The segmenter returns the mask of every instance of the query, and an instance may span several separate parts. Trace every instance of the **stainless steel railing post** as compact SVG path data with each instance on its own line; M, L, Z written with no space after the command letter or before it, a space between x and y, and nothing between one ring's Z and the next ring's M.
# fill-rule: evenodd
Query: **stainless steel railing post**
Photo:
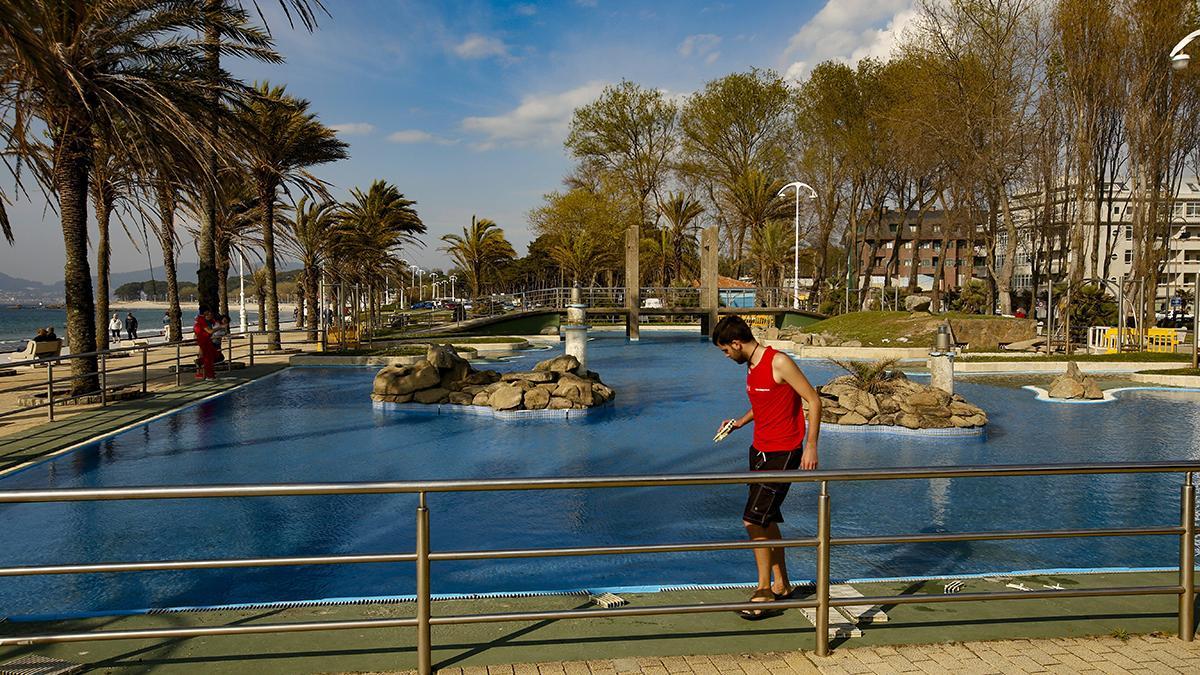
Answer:
M142 348L142 393L146 394L148 390L148 348Z
M54 421L54 394L53 387L54 379L53 375L54 367L54 362L50 361L47 365L47 391L48 413L48 421Z
M817 656L829 656L828 618L830 609L829 600L830 548L830 503L826 480L822 482L818 505L817 523L816 574L816 595L817 601L815 630L816 650Z
M254 334L249 332L248 336L249 340L248 353L248 365L253 368L254 364Z
M100 383L100 389L101 403L102 407L107 406L107 384L106 361L106 356L102 353L99 357Z
M177 342L175 345L175 383L177 387L181 385L181 345Z
M1179 599L1179 638L1186 642L1192 642L1195 637L1195 618L1194 614L1195 600L1195 489L1190 471L1185 476L1185 482L1181 489L1181 525L1183 529L1180 546L1180 585L1182 589Z
M420 492L416 526L416 583L418 674L423 675L432 675L430 618L431 614L429 546L429 514L426 502L426 492Z

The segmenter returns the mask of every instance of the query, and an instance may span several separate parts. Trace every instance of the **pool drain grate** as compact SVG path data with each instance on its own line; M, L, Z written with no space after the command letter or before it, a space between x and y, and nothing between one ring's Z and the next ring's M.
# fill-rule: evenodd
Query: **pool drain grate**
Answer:
M63 660L35 655L25 656L0 664L0 675L67 675L83 671L84 665Z

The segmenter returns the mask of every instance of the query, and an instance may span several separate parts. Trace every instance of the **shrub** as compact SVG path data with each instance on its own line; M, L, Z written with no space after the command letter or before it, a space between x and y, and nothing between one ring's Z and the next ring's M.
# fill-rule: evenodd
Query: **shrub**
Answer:
M977 279L971 279L962 288L952 308L958 311L970 314L989 314L992 301L987 285L984 281Z
M853 378L855 386L862 390L874 394L890 392L897 382L903 380L903 375L891 370L897 363L898 359L885 359L872 362L854 361L845 361L830 359L831 362L845 370Z

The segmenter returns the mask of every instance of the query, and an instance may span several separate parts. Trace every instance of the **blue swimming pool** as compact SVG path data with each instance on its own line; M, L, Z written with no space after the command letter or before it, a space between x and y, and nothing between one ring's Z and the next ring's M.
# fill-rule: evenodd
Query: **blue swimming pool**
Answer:
M0 489L184 484L399 480L513 476L742 471L749 429L716 446L710 440L717 421L746 410L742 370L694 334L648 333L639 344L603 334L591 343L590 366L619 392L614 407L604 414L577 421L502 421L476 417L412 415L374 410L368 398L373 368L295 368L0 480ZM415 497L405 495L16 505L0 506L0 565L412 551ZM1115 403L1092 406L1054 405L1035 401L1032 391L960 381L960 392L990 412L987 437L942 439L826 433L820 455L824 468L1182 459L1199 457L1200 401L1194 394L1127 392ZM914 481L831 486L834 535L976 530L1131 526L1176 522L1178 510L1178 476L1088 476L1083 477ZM722 486L485 494L434 494L430 498L434 550L740 539L744 487ZM411 563L4 579L0 587L0 616L20 617L171 607L409 594L415 591ZM882 577L1063 567L1157 566L1175 564L1177 540L1162 538L958 543L834 550L833 572L836 577ZM664 584L745 582L753 579L749 552L726 552L433 564L435 593L525 591ZM797 485L785 506L785 532L801 535L814 532L815 487ZM828 362L803 362L806 373L818 385L839 372ZM812 577L811 551L789 553L794 577ZM535 352L490 368L520 370L553 352Z

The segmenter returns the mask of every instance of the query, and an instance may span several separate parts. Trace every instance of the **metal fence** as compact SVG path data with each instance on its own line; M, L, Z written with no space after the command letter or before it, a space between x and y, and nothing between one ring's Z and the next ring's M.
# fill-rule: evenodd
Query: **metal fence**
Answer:
M241 559L186 560L0 567L0 577L55 574L79 574L281 566L411 562L416 564L416 617L175 628L0 636L0 646L124 639L190 638L202 636L403 627L416 628L418 669L424 675L432 672L432 626L755 610L764 606L753 602L432 616L430 568L432 561L491 560L542 557L647 554L782 547L816 548L816 597L775 601L773 609L812 608L816 610L815 652L821 656L829 654L828 619L830 608L855 605L884 605L1056 598L1173 595L1178 597L1178 634L1185 642L1194 640L1195 492L1191 473L1200 470L1200 462L1152 462L1037 465L974 466L705 474L388 482L54 489L0 491L0 503L15 503L417 493L414 552ZM486 550L431 551L430 540L430 495L439 493L721 485L764 482L818 483L816 536L772 541L719 541L634 545ZM833 537L830 485L841 482L1152 473L1183 473L1178 524L1115 528L993 531ZM946 542L1142 536L1173 536L1179 538L1178 584L1165 585L839 598L830 598L830 558L834 547Z
M196 341L192 339L154 344L145 343L84 353L31 359L0 364L5 369L45 369L45 377L33 383L27 378L17 378L19 383L0 389L0 394L17 395L17 405L0 410L0 419L40 409L45 410L47 420L52 421L63 406L96 404L103 407L119 399L146 395L152 387L181 385L184 372L194 371L198 348ZM230 371L237 358L245 358L246 365L253 366L256 354L264 353L270 343L270 332L231 333L223 338L221 347L224 360L216 365L217 371ZM311 344L327 344L327 333L318 330L318 340L310 340L303 329L279 330L281 350ZM98 389L73 393L71 387L76 379L96 377L99 384ZM79 373L72 373L73 362L92 359L96 361L96 370Z

